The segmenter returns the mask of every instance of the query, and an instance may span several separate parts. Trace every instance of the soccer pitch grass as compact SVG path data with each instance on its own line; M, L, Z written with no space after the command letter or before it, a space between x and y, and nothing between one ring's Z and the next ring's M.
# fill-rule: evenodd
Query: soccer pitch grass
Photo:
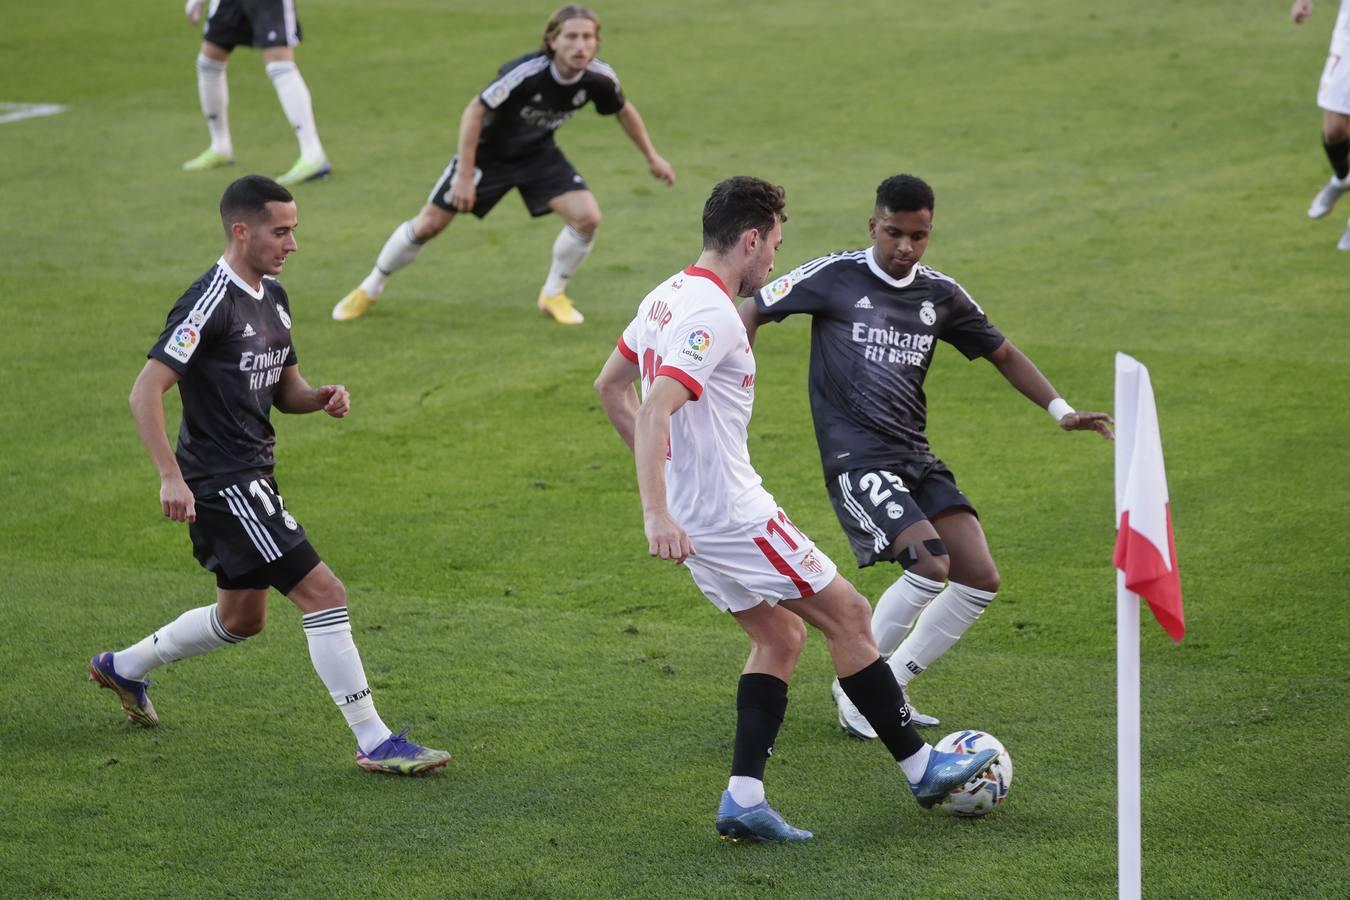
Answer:
M1143 632L1144 879L1147 897L1341 897L1350 892L1347 690L1350 576L1346 255L1333 250L1346 208L1316 223L1303 210L1326 176L1313 100L1336 4L1295 28L1283 2L1086 4L1056 1L923 4L602 4L604 49L680 180L670 191L655 182L616 124L586 111L562 129L559 142L594 189L606 216L595 251L571 287L587 325L563 330L533 310L559 221L530 222L513 194L486 222L455 222L361 321L333 324L329 308L365 274L393 226L414 213L451 154L460 110L503 61L531 48L551 7L527 3L303 2L301 62L336 176L298 189L300 250L285 267L302 370L312 383L344 381L354 396L349 420L277 415L281 491L350 592L355 633L384 719L456 755L448 770L426 781L371 777L351 765L352 739L310 667L296 610L277 597L270 627L247 644L159 670L153 694L164 727L140 732L83 675L90 654L124 646L212 595L212 580L193 563L185 531L158 515L156 478L135 436L125 396L173 300L221 251L215 204L230 178L286 170L296 149L256 52L240 50L230 67L235 169L189 176L177 167L205 146L192 68L197 39L174 4L9 3L0 42L0 101L66 103L64 115L0 125L0 331L5 337L0 465L0 673L0 896L1107 897L1115 892L1112 450L1093 435L1061 433L987 366L943 348L928 384L932 443L978 506L1003 575L1003 592L979 624L915 686L915 701L951 729L981 727L1007 743L1018 773L1007 804L971 823L919 811L881 746L849 743L835 726L824 640L810 638L767 780L772 802L817 838L797 847L719 844L711 820L727 772L744 638L676 568L647 559L631 461L595 402L590 382L645 291L698 254L698 212L712 182L742 172L785 184L790 215L779 271L829 250L861 246L874 185L897 170L924 175L937 189L936 232L925 262L956 277L1079 409L1110 409L1113 352L1129 351L1151 368L1163 428L1189 632L1177 647L1148 619ZM882 566L856 573L822 486L804 391L809 327L799 320L763 330L751 455L779 501L872 599L897 574Z

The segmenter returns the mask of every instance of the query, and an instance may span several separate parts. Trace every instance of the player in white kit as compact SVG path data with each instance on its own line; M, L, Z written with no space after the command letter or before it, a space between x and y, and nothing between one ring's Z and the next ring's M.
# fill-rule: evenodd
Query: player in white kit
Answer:
M1315 196L1308 210L1309 218L1318 219L1328 215L1339 198L1350 189L1350 57L1350 7L1350 0L1342 0L1318 91L1317 104L1323 111L1322 134L1324 149L1333 170L1332 178ZM1312 14L1312 0L1295 0L1290 10L1293 21L1299 25ZM1343 251L1350 251L1350 222L1336 245Z
M781 240L785 201L782 188L752 177L730 178L716 185L703 211L703 251L696 264L671 277L646 296L596 380L596 389L615 429L634 452L650 555L685 564L699 588L719 609L731 613L750 637L751 650L740 679L731 777L717 810L716 829L722 837L777 841L806 841L812 833L791 826L765 801L763 773L787 705L787 688L806 636L803 620L824 631L841 685L901 766L918 802L927 809L991 765L995 755L943 754L924 742L910 722L903 693L876 648L870 629L870 605L776 504L750 463L746 441L753 400L756 362L734 298L753 295L766 280ZM640 378L644 389L641 404L632 385Z

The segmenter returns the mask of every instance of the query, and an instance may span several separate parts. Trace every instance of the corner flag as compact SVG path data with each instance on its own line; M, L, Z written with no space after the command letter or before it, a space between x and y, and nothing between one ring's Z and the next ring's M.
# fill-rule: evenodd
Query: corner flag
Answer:
M1115 470L1117 533L1113 564L1124 573L1125 588L1145 598L1158 622L1176 643L1181 641L1186 629L1156 406L1147 369L1132 357L1118 353L1116 359L1115 419L1117 427Z
M1115 459L1115 487L1117 534L1113 563L1117 570L1117 677L1118 885L1120 900L1139 900L1142 893L1141 825L1139 595L1144 596L1160 624L1177 643L1184 634L1184 617L1156 407L1147 369L1131 356L1116 354L1115 405L1116 440Z

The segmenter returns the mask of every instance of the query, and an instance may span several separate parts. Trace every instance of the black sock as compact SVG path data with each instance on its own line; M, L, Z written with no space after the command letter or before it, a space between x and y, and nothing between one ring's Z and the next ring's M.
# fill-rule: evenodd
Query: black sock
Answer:
M903 693L888 665L879 657L873 663L851 676L839 677L840 684L846 694L877 733L880 739L898 762L922 750L925 742L912 725Z
M1334 143L1324 141L1324 149L1337 178L1344 180L1350 173L1350 137Z
M788 684L772 675L760 673L750 673L741 675L738 688L737 705L737 724L731 772L731 776L743 776L763 780L766 763L772 752L772 746L783 720L787 704Z

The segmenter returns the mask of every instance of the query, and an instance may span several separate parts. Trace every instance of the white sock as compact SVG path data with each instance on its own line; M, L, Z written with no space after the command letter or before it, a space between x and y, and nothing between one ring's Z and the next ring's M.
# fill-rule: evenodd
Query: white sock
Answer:
M568 280L580 266L590 252L595 235L587 236L582 234L566 224L557 237L553 246L553 261L543 289L544 296L552 296L564 292Z
M922 778L925 772L933 749L931 745L925 744L922 749L910 756L900 761L900 765L908 781L912 784L918 783Z
M207 121L212 149L228 157L233 157L232 142L228 122L228 106L229 102L226 63L212 59L199 53L197 60L197 77L201 109Z
M909 632L921 612L943 588L944 584L907 571L883 593L877 602L872 619L872 632L881 656L888 657L895 652Z
M983 591L951 581L947 586L931 603L907 638L887 662L903 688L913 677L923 671L955 644L995 597L996 593Z
M391 275L413 263L425 244L416 240L412 221L406 221L398 226L391 235L377 257L376 266L361 284L361 288L373 299L379 297L382 293Z
M370 752L392 734L376 712L358 651L353 641L347 606L341 606L303 615L303 625L313 666L345 717L363 752Z
M296 133L302 159L309 162L320 162L327 159L318 137L312 107L311 96L303 77L293 61L268 62L265 67L267 75L272 81L285 115Z
M241 642L246 638L229 632L220 622L217 605L189 610L167 625L127 649L114 653L113 668L119 676L134 680L143 680L147 673L158 666L205 653L224 646Z
M762 780L746 776L731 776L727 788L735 802L742 807L752 807L765 801L765 792Z

